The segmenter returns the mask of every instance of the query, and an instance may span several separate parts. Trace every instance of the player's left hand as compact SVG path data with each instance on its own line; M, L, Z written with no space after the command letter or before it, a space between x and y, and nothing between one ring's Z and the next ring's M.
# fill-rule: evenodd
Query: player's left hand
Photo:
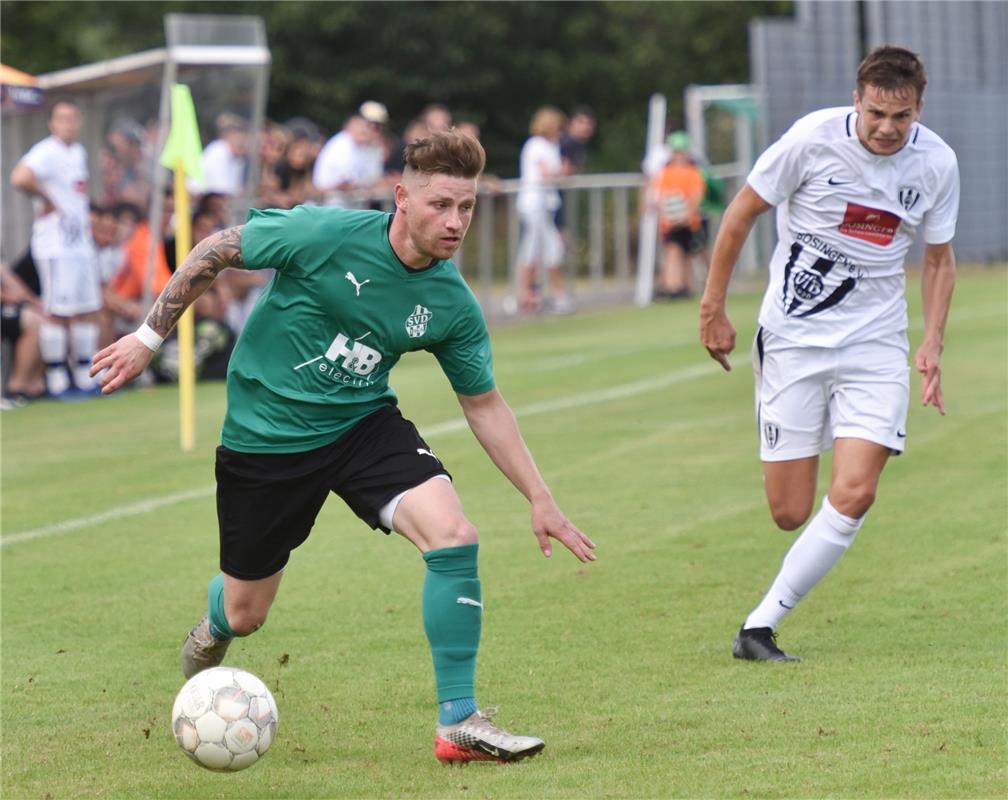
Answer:
M596 561L594 542L578 529L560 510L551 498L549 501L532 505L532 527L543 555L550 558L552 551L550 537L560 542L582 562Z
M941 415L945 415L945 410L941 384L940 358L942 349L940 345L925 343L918 348L915 357L915 366L918 372L923 376L921 397L923 406L934 405Z

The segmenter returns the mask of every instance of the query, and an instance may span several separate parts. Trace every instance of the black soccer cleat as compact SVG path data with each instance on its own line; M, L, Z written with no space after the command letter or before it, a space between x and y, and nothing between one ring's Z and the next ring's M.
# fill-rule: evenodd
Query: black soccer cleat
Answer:
M759 661L776 661L795 662L802 661L800 657L783 652L776 644L776 634L770 627L747 629L743 627L739 631L734 640L732 650L733 656L737 659Z

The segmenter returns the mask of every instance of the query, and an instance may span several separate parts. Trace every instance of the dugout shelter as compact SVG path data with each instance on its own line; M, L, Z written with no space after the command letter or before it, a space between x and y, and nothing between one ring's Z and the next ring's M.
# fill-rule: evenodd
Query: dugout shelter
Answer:
M161 219L165 189L170 187L170 172L157 164L169 130L171 84L182 83L190 86L204 147L217 137L217 120L223 113L236 116L248 122L250 158L242 192L230 203L234 221L244 217L258 179L258 136L264 118L271 58L261 17L237 16L170 14L164 18L166 47L36 76L35 85L45 99L38 107L3 109L0 134L4 180L2 186L2 241L0 254L6 262L20 256L30 241L33 213L30 199L10 187L9 176L14 166L33 144L48 135L47 117L53 103L64 98L76 102L82 112L81 142L88 151L91 197L96 203L113 194L112 181L129 182L131 187L120 186L126 198L142 198L144 210L151 220Z

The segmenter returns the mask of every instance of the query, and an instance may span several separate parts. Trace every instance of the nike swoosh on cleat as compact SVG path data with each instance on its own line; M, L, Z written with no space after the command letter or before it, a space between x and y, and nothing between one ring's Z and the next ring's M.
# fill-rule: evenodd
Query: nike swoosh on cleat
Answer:
M496 758L500 758L500 752L498 748L488 746L482 743L479 743L479 749Z

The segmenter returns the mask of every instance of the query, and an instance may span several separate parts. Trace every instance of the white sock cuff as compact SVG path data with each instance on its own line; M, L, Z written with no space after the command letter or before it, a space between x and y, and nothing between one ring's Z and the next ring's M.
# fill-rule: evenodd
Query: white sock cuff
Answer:
M836 510L829 501L828 495L823 497L822 508L822 512L826 517L830 524L830 528L838 534L851 538L858 532L864 521L865 517L853 518L845 515Z
M79 363L89 363L98 349L100 330L98 323L93 322L86 322L76 321L69 324L69 332L70 347L75 361Z
M43 320L39 327L39 343L40 353L44 362L49 365L55 365L65 362L67 358L68 336L66 328L61 324Z

